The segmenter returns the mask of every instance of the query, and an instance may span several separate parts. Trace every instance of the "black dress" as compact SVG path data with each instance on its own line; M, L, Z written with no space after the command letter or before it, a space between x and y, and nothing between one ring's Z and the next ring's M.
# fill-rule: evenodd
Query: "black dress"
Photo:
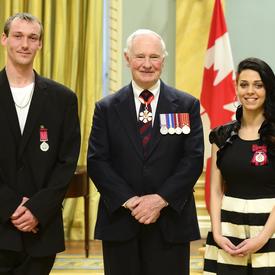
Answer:
M236 245L246 239L257 235L262 229L268 218L270 213L275 205L275 171L273 165L268 156L268 152L261 152L266 150L266 146L259 140L249 141L243 140L236 135L225 146L220 144L218 139L211 140L221 148L218 154L218 158L217 165L220 170L224 180L224 196L222 200L221 221L222 235L227 237ZM206 248L204 266L204 275L219 274L219 275L252 274L270 275L275 273L275 233L262 249L253 254L242 257L233 257L218 247L214 240L211 232L209 232L206 243ZM265 162L258 162L252 159L260 153L262 154Z

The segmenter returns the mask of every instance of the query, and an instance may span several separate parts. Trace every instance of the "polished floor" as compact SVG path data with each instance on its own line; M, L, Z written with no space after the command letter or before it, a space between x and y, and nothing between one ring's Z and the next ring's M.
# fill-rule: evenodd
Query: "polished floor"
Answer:
M198 266L195 267L191 270L190 275L200 275L202 274L201 270L201 266L203 254L203 245L206 240L198 240L200 241L195 241L191 243L191 258L198 262ZM84 243L80 241L71 241L66 243L66 250L58 255L58 258L73 257L75 256L82 260L85 258L84 253ZM103 270L86 270L80 269L78 270L74 268L73 270L67 269L57 269L57 264L51 273L51 275L59 275L63 274L70 275L83 274L104 275ZM100 241L90 241L90 254L89 258L97 257L101 257L102 254L101 243Z

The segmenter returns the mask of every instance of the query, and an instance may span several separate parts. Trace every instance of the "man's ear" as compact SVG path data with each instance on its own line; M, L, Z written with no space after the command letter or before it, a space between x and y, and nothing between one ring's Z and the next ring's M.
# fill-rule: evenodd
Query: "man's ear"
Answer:
M129 63L129 56L127 52L124 52L124 56L126 61L127 66L129 67L130 66Z
M38 46L39 50L41 49L43 45L42 40L39 40L39 48Z
M6 46L7 37L5 33L3 32L1 36L1 44L4 46Z

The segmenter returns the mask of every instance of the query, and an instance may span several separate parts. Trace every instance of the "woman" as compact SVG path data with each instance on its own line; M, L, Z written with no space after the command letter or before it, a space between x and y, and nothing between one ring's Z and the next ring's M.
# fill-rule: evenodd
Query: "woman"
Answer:
M225 125L215 128L210 134L210 140L212 144L211 191L210 211L212 230L208 235L205 255L204 274L232 275L237 274L275 274L275 135L275 76L270 67L262 60L255 58L248 58L239 63L237 72L236 89L238 98L240 102L236 115L237 120Z

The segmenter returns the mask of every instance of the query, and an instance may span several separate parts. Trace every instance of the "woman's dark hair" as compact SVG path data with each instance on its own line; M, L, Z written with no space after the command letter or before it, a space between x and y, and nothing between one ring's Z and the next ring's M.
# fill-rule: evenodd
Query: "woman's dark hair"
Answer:
M237 81L238 83L238 78L240 74L243 70L252 70L258 72L264 85L266 93L266 98L264 104L264 112L265 122L262 126L260 130L260 134L262 139L269 147L275 156L275 77L274 73L268 64L264 61L258 58L247 58L239 63L237 70ZM242 115L242 108L238 108L236 116L238 120Z

